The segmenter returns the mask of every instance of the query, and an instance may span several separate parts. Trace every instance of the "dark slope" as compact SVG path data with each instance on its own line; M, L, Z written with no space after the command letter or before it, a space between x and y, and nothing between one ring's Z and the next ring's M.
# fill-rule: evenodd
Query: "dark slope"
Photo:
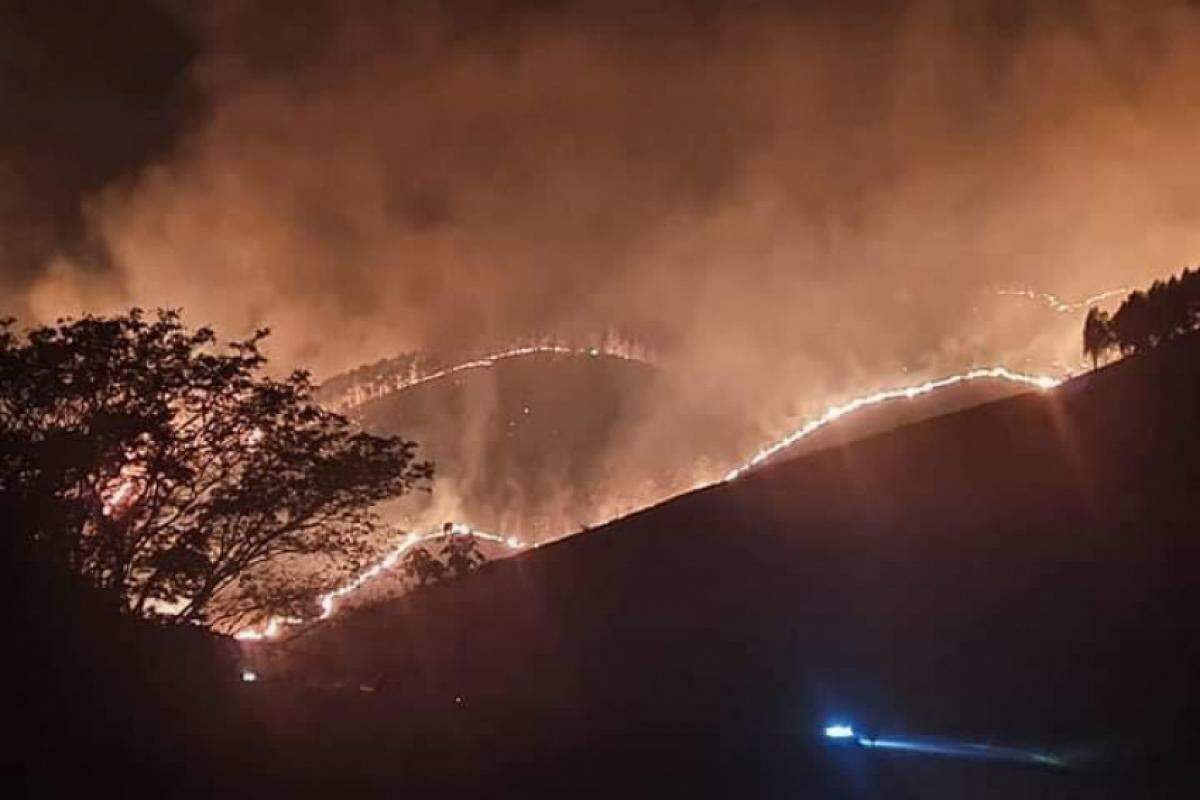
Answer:
M235 712L239 655L236 643L189 626L161 626L120 615L104 593L29 556L12 537L0 545L0 605L5 625L4 722L0 732L0 775L8 797L50 797L97 796L170 796L184 784L202 784L228 765L236 751L226 732L247 720Z
M392 690L351 702L341 695L305 708L297 723L341 743L322 768L351 770L362 781L382 780L372 764L402 762L417 777L452 751L462 785L564 781L578 789L624 788L667 777L715 793L730 787L775 796L806 789L824 796L999 796L1129 796L1154 781L1161 796L1187 778L1197 719L1195 590L1200 509L1200 337L1129 360L1044 395L1017 396L769 467L733 484L701 491L581 536L486 568L473 578L349 616L291 645L291 667L302 675L379 682ZM949 734L1033 743L1080 742L1114 774L1059 774L831 750L813 735L830 717L850 717L889 732ZM312 744L300 733L293 746Z

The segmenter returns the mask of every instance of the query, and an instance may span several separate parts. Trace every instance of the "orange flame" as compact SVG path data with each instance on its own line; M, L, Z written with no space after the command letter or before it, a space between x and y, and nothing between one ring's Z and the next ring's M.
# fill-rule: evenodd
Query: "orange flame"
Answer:
M557 344L541 344L521 346L499 351L443 369L420 375L398 373L387 378L358 385L346 390L340 398L330 404L336 410L344 412L351 411L373 400L391 393L405 390L467 371L493 367L497 362L537 355L572 355L596 357L606 357L646 364L654 363L652 358L634 343L610 333L599 345L591 347L573 347Z
M979 368L910 386L883 390L855 398L843 404L829 406L824 413L776 441L762 448L743 464L729 471L720 482L731 481L745 474L803 438L847 415L864 408L897 399L910 399L966 382L984 379L1001 380L1028 386L1044 391L1052 389L1061 383L1061 379L1049 376L1020 373L1003 367ZM336 601L352 594L364 585L394 568L402 555L417 544L455 534L470 532L481 539L503 544L511 550L522 550L527 546L518 539L473 530L466 525L454 524L449 531L439 531L422 536L409 534L380 561L344 585L322 596L319 601L322 612L319 619L326 619L337 611ZM286 626L301 624L303 620L292 618L271 618L264 628L243 630L235 637L246 642L275 638ZM455 369L461 370L486 365L481 361L461 365ZM526 354L529 350L507 351L510 357ZM574 535L568 532L558 539Z
M829 406L824 413L773 443L761 448L745 463L731 470L724 476L723 481L728 482L741 476L801 439L854 411L881 403L902 398L910 399L961 383L982 379L997 379L1032 386L1041 390L1049 390L1060 384L1062 380L1048 376L1033 375L1016 372L1003 367L980 368L911 386L884 390L855 398L845 404Z
M475 530L461 523L454 523L447 528L423 535L409 533L381 560L353 578L347 583L321 596L318 601L322 613L316 618L322 620L330 617L336 612L336 601L352 594L369 582L385 574L394 568L403 554L418 544L455 535L472 534L478 538L503 545L511 550L521 550L527 546L517 537L506 537ZM261 628L243 630L234 635L236 639L244 641L260 641L274 638L287 627L305 623L305 619L290 617L273 617Z

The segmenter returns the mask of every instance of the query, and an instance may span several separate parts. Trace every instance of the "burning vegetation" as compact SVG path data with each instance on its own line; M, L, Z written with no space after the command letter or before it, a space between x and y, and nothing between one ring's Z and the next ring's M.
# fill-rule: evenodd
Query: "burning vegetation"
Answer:
M5 423L0 479L4 502L18 521L17 540L32 554L83 576L127 613L238 631L244 639L272 638L288 626L331 616L342 602L391 573L413 587L468 572L484 560L477 545L491 542L501 553L519 551L530 543L515 535L481 532L464 523L450 523L427 534L397 532L378 517L379 503L431 487L432 464L416 460L416 444L396 436L376 436L316 402L315 389L303 371L278 380L262 375L264 332L221 348L211 329L188 330L174 311L148 318L136 310L119 317L84 317L18 334L6 323L0 343L0 417ZM555 344L523 345L432 370L414 356L392 359L334 382L322 394L325 404L353 411L369 401L509 361L546 356L602 357L647 364L645 352L611 339L601 346L581 348ZM1112 317L1092 307L1085 323L1085 352L1096 359L1113 348L1132 353L1195 329L1200 316L1195 289L1200 271L1185 270L1181 276L1129 295ZM860 395L828 408L727 471L723 480L733 480L829 425L861 409L985 380L1044 390L1057 386L1061 378L982 366L920 383ZM1052 298L1054 311L1077 306ZM713 482L703 478L672 493ZM1108 299L1109 291L1087 300Z

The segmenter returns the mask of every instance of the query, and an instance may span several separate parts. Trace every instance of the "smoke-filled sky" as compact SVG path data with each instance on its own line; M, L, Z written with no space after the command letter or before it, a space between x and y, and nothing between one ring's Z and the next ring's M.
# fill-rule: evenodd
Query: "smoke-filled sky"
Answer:
M843 387L877 372L928 371L984 361L1075 358L1075 336L1041 336L1019 301L994 295L997 288L1028 286L1075 297L1177 271L1200 255L1200 10L1196 3L944 2L721 3L679 0L190 3L127 0L99 5L5 4L0 21L0 312L33 321L84 311L171 305L231 336L270 325L277 364L311 366L319 377L400 351L447 347L484 349L543 334L581 340L617 329L665 355L701 391L726 392L738 403L770 386Z

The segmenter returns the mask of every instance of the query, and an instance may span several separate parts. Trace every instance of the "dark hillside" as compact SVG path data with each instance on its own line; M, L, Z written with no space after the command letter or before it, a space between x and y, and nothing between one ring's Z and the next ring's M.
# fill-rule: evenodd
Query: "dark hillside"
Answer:
M1124 794L1147 781L1177 785L1197 723L1195 590L1200 509L1200 338L1194 336L1140 358L1127 360L1044 395L1028 393L768 467L737 482L701 491L553 546L489 566L469 579L346 617L290 645L292 674L388 689L308 708L296 723L377 760L404 759L412 740L394 731L397 718L409 718L415 738L456 743L465 774L481 780L581 781L590 788L629 786L601 767L616 760L648 775L685 777L713 790L724 779L748 789L751 778L768 794L819 786L833 795L881 787L932 797L926 778L948 796L993 787L1003 796L1062 796L1069 790ZM931 776L924 761L831 752L814 734L830 718L850 717L883 730L1046 744L1084 743L1120 776L1056 775L942 763ZM363 781L380 778L356 759L328 756ZM1139 772L1152 758L1165 759L1157 770Z
M235 642L188 626L160 626L119 615L96 590L6 549L0 562L0 599L4 609L7 674L4 725L0 740L0 760L7 790L33 797L74 796L82 790L101 795L113 790L121 796L164 796L185 786L213 786L237 747L227 734L231 727L247 728L234 703L239 687L240 658Z

